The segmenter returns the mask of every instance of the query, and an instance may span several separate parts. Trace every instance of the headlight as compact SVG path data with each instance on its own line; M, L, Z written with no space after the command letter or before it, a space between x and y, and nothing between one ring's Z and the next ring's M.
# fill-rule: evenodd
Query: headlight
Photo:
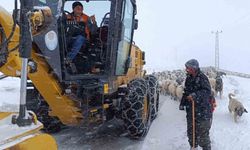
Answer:
M58 37L55 31L51 30L53 31L48 31L50 32L46 33L45 38L45 43L47 48L52 51L55 50L58 44Z

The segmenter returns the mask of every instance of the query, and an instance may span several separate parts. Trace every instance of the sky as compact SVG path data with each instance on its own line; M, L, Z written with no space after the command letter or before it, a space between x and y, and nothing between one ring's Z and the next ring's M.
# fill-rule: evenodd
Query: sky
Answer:
M250 54L250 0L244 0L237 1L233 0L194 0L159 0L155 1L151 0L137 0L138 10L137 18L139 19L139 28L135 33L134 40L137 45L144 51L146 52L146 64L145 68L152 71L165 70L180 69L184 68L184 65L187 60L194 58L200 62L200 66L214 66L215 62L215 35L210 32L213 31L223 31L220 35L220 68L235 71L246 73L250 73L250 63L248 58ZM0 0L0 5L3 6L10 11L13 7L13 2L4 0Z
M148 0L137 0L138 10L139 28L135 34L135 42L140 48L146 52L146 57L147 63L146 68L154 70L159 70L183 68L186 61L192 58L196 58L200 62L200 66L214 66L215 58L215 35L210 32L213 31L221 30L224 32L220 36L220 68L247 73L250 73L250 64L249 60L250 50L250 0L244 0L239 1L229 0L173 0L160 0L156 1Z

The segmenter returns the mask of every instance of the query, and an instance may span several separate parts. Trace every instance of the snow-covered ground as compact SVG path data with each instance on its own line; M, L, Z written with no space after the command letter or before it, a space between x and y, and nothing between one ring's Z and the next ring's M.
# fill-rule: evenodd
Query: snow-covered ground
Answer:
M147 136L144 140L138 141L129 139L120 128L121 126L116 120L111 123L107 123L104 127L100 128L98 134L88 132L87 129L81 129L77 127L71 127L66 129L59 133L53 135L56 139L58 143L59 149L66 149L109 150L185 150L189 149L186 134L186 124L185 111L179 111L178 108L179 102L171 100L169 96L160 96L160 110L158 118L152 123L150 130ZM250 150L250 114L244 114L238 123L234 123L232 116L228 113L228 93L233 92L237 93L237 97L241 101L248 111L250 111L250 79L246 79L232 76L228 76L223 78L224 84L224 93L222 99L217 98L217 107L214 113L214 118L212 127L210 132L213 150ZM19 101L19 79L13 78L7 78L0 81L0 110L13 108L17 108L16 105Z
M212 143L212 150L250 150L250 114L244 113L242 117L238 123L234 123L233 119L228 110L228 92L236 92L238 98L243 104L247 110L250 110L250 79L239 78L239 77L228 76L223 79L224 83L224 93L222 99L216 97L217 103L217 107L214 113L214 117L212 127L210 131L210 136ZM142 150L148 150L153 149L180 150L185 150L189 148L186 135L186 117L185 119L186 111L179 111L178 108L179 102L169 100L169 97L162 97L161 101L165 101L160 112L159 117L154 121L148 134L143 144Z
M19 106L17 104L19 103L20 99L20 79L18 78L11 77L7 77L7 78L0 80L0 111L18 111Z

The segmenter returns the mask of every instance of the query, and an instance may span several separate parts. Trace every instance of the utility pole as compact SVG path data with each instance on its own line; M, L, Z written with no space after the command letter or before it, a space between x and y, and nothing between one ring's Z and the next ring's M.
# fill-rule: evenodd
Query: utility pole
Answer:
M223 32L221 31L217 31L219 30L215 31L212 31L212 34L215 34L215 68L218 72L219 68L219 34Z

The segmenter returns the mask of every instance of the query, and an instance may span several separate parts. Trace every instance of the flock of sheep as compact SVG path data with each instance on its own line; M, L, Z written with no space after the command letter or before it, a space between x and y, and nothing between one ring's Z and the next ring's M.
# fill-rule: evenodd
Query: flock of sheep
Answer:
M177 100L181 100L183 93L184 86L186 75L185 70L172 70L174 71L169 71L159 72L155 73L155 76L158 78L160 87L160 93L164 95L170 95L172 99ZM205 73L208 77L212 90L213 93L215 93L216 79L215 79L217 74L216 70L212 67L207 67L205 68L201 68L201 71Z

